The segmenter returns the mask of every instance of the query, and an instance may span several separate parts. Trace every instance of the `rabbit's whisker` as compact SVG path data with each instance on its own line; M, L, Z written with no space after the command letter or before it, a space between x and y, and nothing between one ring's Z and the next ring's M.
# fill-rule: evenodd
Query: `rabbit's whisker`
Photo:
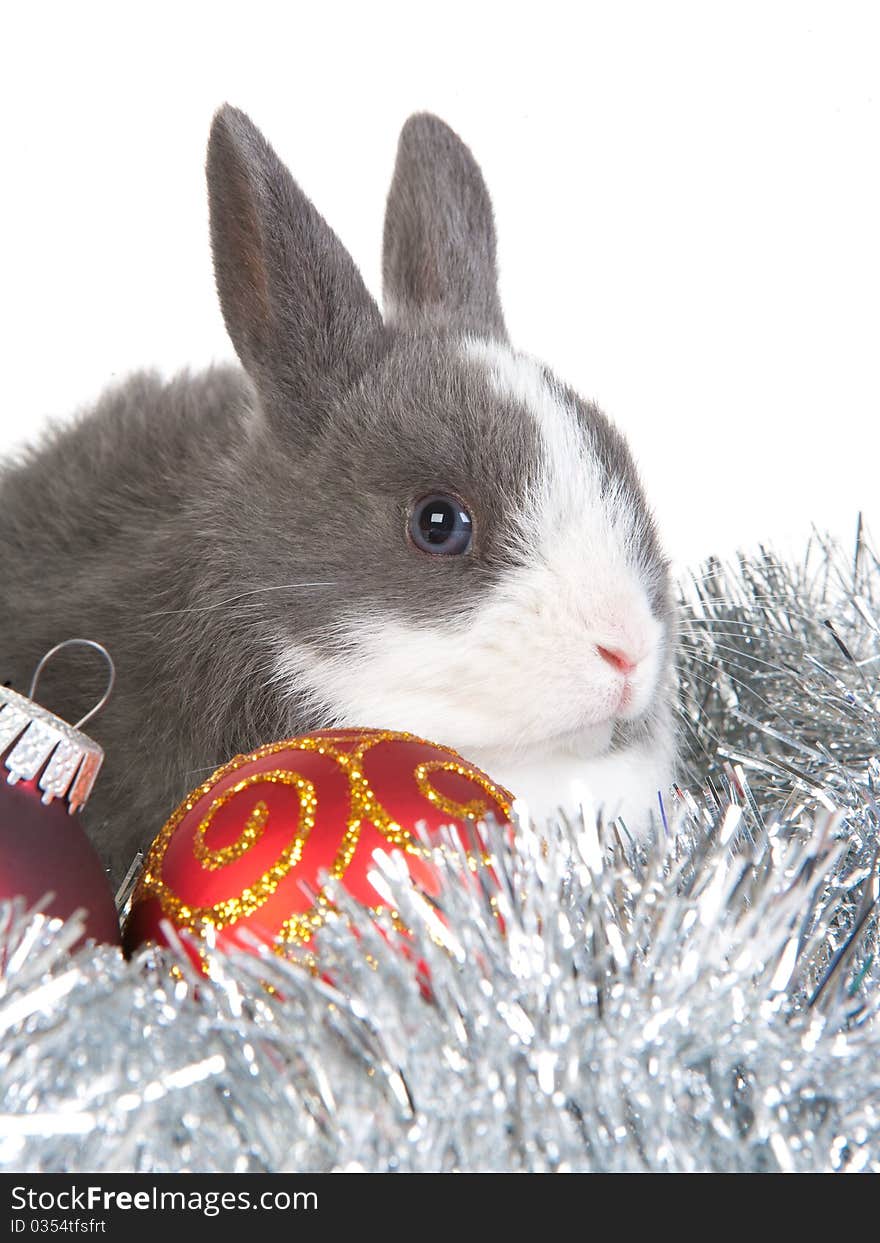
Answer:
M335 582L329 581L317 581L315 582L293 583L253 589L221 600L209 605L187 607L179 609L160 610L149 613L143 615L143 620L164 616L174 616L183 614L208 612L224 607L253 596L271 592L291 590L300 590L336 586Z

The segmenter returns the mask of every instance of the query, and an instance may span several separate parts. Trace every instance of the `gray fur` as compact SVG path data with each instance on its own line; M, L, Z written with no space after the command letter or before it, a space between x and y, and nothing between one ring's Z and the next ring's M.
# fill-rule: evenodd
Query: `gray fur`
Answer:
M386 214L383 256L383 295L386 311L397 320L446 324L479 335L507 339L497 288L495 227L491 202L480 170L468 148L448 126L432 115L420 114L411 117L402 129Z
M211 207L211 235L217 286L226 325L241 361L259 387L265 413L285 419L294 406L300 427L311 421L316 411L346 390L381 347L383 318L349 255L248 117L228 105L216 115L208 144L207 175Z
M248 374L229 367L165 382L153 375L136 375L0 472L0 678L23 690L39 657L58 641L76 634L105 643L118 667L117 691L89 732L107 749L106 767L87 810L86 825L116 879L189 789L231 755L272 739L335 722L274 678L280 637L329 652L343 642L336 621L370 608L417 624L474 608L511 563L510 522L533 476L540 450L529 413L499 399L477 369L463 365L458 347L462 330L504 336L495 280L495 245L490 203L472 155L435 117L414 117L404 127L385 231L385 280L395 312L385 324L348 255L247 117L227 106L214 119L208 158L212 237L219 294L229 332ZM452 490L469 499L476 529L472 554L458 558L415 557L404 536L409 505L431 490ZM665 566L626 446L595 407L577 403L611 476L626 479L661 614L667 607ZM89 657L72 653L47 670L40 700L71 721L95 698L102 674Z

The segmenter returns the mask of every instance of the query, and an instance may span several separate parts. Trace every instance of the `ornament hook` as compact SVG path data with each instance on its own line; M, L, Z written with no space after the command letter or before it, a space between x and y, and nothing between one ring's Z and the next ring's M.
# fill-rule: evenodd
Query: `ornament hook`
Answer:
M28 693L28 698L33 700L40 675L51 658L64 648L75 645L88 647L96 651L104 658L109 670L109 676L107 686L102 697L73 727L77 731L95 717L104 707L108 701L115 685L116 671L114 661L105 647L96 641L87 639L71 638L56 645L43 655L34 672Z

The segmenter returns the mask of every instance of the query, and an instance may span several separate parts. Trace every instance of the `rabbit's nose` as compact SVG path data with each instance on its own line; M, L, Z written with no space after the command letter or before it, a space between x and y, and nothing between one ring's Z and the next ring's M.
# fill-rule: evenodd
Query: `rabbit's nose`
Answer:
M639 662L626 651L619 648L609 648L598 645L597 650L602 659L619 672L625 676L629 675L636 667Z

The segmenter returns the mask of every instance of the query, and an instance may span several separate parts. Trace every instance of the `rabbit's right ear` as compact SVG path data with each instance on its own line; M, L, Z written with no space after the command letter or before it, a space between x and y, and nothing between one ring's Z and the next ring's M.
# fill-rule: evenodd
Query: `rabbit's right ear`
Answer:
M401 132L385 217L383 265L385 310L389 319L414 322L445 323L484 336L507 340L497 285L495 228L491 202L482 174L470 150L450 127L434 115L424 113L411 116Z
M217 286L226 326L241 361L271 404L309 403L320 392L352 382L370 358L382 329L381 315L346 249L296 184L267 141L245 114L227 104L216 113L210 134L207 161L212 246Z

